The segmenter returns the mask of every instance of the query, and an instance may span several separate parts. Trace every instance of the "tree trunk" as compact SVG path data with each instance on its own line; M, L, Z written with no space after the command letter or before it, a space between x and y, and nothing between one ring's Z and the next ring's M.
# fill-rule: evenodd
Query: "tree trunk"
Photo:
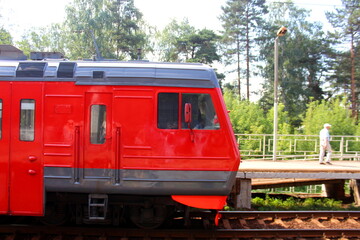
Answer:
M241 87L240 70L240 40L238 37L237 44L237 76L238 86L239 100L241 100Z
M351 69L351 97L352 113L352 117L355 117L353 118L358 119L357 104L356 90L355 79L355 59L354 40L354 34L351 34L351 46L350 51Z
M247 18L246 16L247 21L246 28L246 66L247 64L246 73L246 77L247 95L247 100L249 100L250 96L249 84L250 72L250 63L249 65L250 59L250 47L249 30L249 11L248 6L246 12Z

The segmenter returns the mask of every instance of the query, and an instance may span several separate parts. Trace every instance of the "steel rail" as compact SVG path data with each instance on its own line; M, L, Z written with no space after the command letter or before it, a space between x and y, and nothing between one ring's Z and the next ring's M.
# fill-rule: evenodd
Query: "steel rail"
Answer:
M21 226L17 226L0 226L0 237L6 235L6 240L15 240L28 239L32 235L32 239L42 239L47 236L60 236L61 238L72 239L94 239L94 237L104 240L114 237L120 237L128 239L137 238L150 239L154 238L159 239L212 239L241 239L285 237L287 238L292 237L312 238L317 237L346 237L348 238L360 236L360 229L219 229L215 230L173 229L144 230L134 229L105 228L99 227L50 227Z
M360 211L220 211L221 216L226 219L229 218L271 218L269 217L278 218L302 218L311 217L315 218L326 217L345 217L360 218ZM193 212L189 215L194 218L201 217L211 219L215 217L215 213L208 211L203 211L201 212Z
M360 218L360 211L220 211L221 214L223 218L241 217L242 218L257 217L255 218L278 217L283 217L281 218L288 217L355 217Z

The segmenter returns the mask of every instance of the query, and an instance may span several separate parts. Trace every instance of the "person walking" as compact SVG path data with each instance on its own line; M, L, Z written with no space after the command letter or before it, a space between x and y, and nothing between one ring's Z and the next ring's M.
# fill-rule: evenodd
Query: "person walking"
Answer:
M330 135L329 131L331 127L331 125L325 122L324 127L320 132L320 148L319 163L321 164L325 164L324 162L324 158L326 154L326 164L332 165L331 164L331 157L332 151L330 143Z

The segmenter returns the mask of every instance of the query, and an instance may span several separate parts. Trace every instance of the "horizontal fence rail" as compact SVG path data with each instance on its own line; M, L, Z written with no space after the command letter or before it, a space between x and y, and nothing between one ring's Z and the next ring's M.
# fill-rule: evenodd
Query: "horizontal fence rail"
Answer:
M317 160L319 156L319 149L320 143L318 135L291 135L279 134L277 137L277 152L276 150L277 159L282 160ZM248 160L255 159L272 160L273 152L273 134L235 134L241 153L242 159ZM351 160L360 161L360 136L347 136L333 135L330 142L332 149L332 159L345 160Z

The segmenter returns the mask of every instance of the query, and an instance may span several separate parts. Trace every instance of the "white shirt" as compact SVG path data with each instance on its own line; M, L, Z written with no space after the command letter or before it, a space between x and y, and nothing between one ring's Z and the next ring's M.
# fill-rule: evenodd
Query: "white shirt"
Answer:
M326 141L326 139L329 143L330 139L330 134L328 129L327 128L323 128L320 132L320 141Z

